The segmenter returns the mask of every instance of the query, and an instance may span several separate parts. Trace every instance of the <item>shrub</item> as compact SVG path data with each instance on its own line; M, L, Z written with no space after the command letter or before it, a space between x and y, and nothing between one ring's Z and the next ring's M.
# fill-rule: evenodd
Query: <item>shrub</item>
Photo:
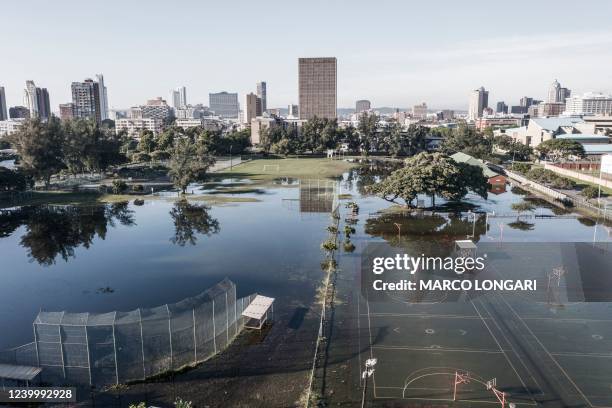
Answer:
M131 156L132 163L133 162L137 163L144 162L149 162L151 161L151 157L150 155L146 153L140 152L141 153L136 153Z
M338 232L338 228L334 225L331 225L327 227L327 229L330 233L335 234Z
M326 240L321 244L321 248L326 251L332 251L337 250L337 245L334 241L330 240Z
M146 202L142 199L135 199L133 203L133 204L137 206L141 206L145 204L143 203Z
M120 194L126 191L128 187L125 181L121 179L117 179L112 181L112 190L113 194Z
M347 239L344 243L344 251L347 252L352 252L355 250L355 246L351 241Z
M137 192L143 192L144 190L144 186L141 184L134 184L132 187L132 191Z
M599 188L594 186L588 186L584 188L583 188L580 194L589 199L591 199L595 198L599 196Z
M159 150L158 151L154 151L151 155L151 158L156 161L170 160L170 153L166 152L168 151Z
M346 237L348 237L352 234L354 234L356 230L352 227L349 225L345 225L344 229L344 233Z
M513 170L524 175L528 173L531 169L531 164L525 163L515 163L514 165L513 163L512 170Z

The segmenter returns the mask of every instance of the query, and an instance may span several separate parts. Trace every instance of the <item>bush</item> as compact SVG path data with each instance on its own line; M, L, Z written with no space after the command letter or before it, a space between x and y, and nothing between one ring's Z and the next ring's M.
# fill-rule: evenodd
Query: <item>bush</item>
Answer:
M525 163L514 163L511 169L514 171L515 171L524 175L528 173L531 169L531 164Z
M151 154L151 158L156 161L160 161L169 160L170 158L170 153L166 152L168 151L163 151L157 150L159 151L155 151Z
M335 225L331 225L327 227L328 232L330 232L332 234L337 234L338 230L336 226Z
M144 190L144 186L140 184L136 184L132 185L132 191L137 192L143 192Z
M589 199L591 199L595 198L599 196L599 188L594 186L588 186L584 188L583 188L580 194Z
M141 152L142 153L136 153L131 156L132 163L133 162L137 163L144 162L149 162L151 161L151 157L149 154Z
M321 248L326 251L332 251L337 250L337 245L334 241L330 240L326 240L321 244Z
M347 239L344 243L344 251L349 253L354 251L355 250L355 246L351 241Z
M141 206L144 205L144 200L142 199L135 199L133 203L133 204L137 206Z
M112 193L115 194L120 194L126 191L128 187L127 183L124 180L120 179L116 179L118 180L113 180L112 185Z

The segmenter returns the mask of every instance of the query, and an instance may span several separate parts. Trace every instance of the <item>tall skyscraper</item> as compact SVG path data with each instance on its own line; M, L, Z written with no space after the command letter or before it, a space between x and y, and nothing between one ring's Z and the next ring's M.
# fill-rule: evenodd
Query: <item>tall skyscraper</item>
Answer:
M499 113L507 114L508 112L508 105L503 101L501 101L497 103L496 108L496 112Z
M8 116L6 98L5 91L4 87L0 86L0 121L8 120Z
M100 117L102 121L109 118L108 106L108 102L107 89L104 83L104 79L102 74L97 74L96 77L98 84L100 96Z
M239 110L238 93L229 93L224 91L217 93L209 93L209 108L213 111L218 115L224 118L228 118L233 119L238 118L239 114Z
M484 109L488 107L488 91L486 91L484 87L480 88L472 91L470 95L468 115L468 120L474 120L483 116Z
M31 118L39 118L45 120L51 116L49 95L46 88L37 88L33 80L27 80L24 92L24 104L29 110Z
M360 100L356 101L356 109L355 107L356 113L358 113L369 111L371 108L371 104L369 100Z
M179 93L179 100L180 106L181 108L185 108L187 105L187 101L186 88L187 87L183 86L178 89Z
M525 96L520 99L520 106L527 108L528 108L534 104L534 101L532 97L529 97Z
M91 119L99 123L101 122L101 104L99 83L87 78L84 82L73 82L71 85L72 97L72 101L74 108L74 118Z
M250 124L252 119L258 116L262 116L263 106L263 100L253 93L250 93L246 95L245 107L244 110L244 115L245 123Z
M257 92L257 97L259 97L261 101L262 110L264 113L267 109L267 86L265 81L261 81L263 82L259 82L256 84Z
M560 83L556 79L549 88L548 94L548 98L547 102L552 103L565 103L565 100L571 96L571 91L567 88L562 87Z
M299 58L298 64L299 78L299 109L300 119L311 119L316 116L322 118L336 118L337 114L337 61L335 57L327 58Z

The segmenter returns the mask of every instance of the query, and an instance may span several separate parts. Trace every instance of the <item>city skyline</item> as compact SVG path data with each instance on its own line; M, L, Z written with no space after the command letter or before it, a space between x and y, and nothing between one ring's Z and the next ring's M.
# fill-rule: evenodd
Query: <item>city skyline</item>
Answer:
M276 23L260 26L262 36L275 39L268 52L261 52L261 46L238 51L248 25L244 21L258 15L265 16L265 7L239 1L242 13L236 13L228 6L216 4L208 12L231 15L231 20L215 21L203 28L196 21L204 5L192 3L193 13L186 14L157 2L145 3L151 17L144 21L130 18L144 3L127 4L114 8L112 2L95 13L113 22L111 31L108 25L90 27L76 17L94 6L68 1L61 4L34 3L35 14L18 3L7 7L5 22L0 29L3 38L10 38L19 33L21 41L4 44L6 55L19 56L7 60L0 75L0 86L4 86L8 106L20 105L25 81L32 80L49 90L52 111L57 112L59 104L70 100L70 83L103 72L108 92L108 109L127 108L158 96L167 98L168 90L184 85L189 89L190 103L207 103L208 94L224 90L238 93L241 98L253 90L253 84L264 79L267 83L267 107L276 108L298 103L298 57L335 56L338 61L338 108L350 108L360 99L369 99L374 107L408 108L424 101L433 109L467 110L470 91L483 85L490 93L490 106L500 100L514 106L525 94L545 101L551 81L557 79L574 93L599 92L612 93L611 55L600 50L612 47L612 30L605 29L605 18L612 9L612 4L601 1L590 1L591 6L576 9L569 24L544 24L566 18L564 2L557 2L555 8L533 3L527 14L518 2L514 8L504 9L504 19L514 23L501 34L497 28L499 15L484 7L447 4L433 13L428 6L382 2L381 10L393 8L394 13L384 13L385 25L355 2L321 3L329 13L320 14L317 4L305 10L282 3ZM206 37L206 53L194 53L190 45L178 40L187 35L193 38ZM74 37L74 41L60 41L75 30L86 30L95 37L104 39L92 47L84 43L92 36ZM316 29L292 23L297 12L306 21L315 15L321 20ZM228 24L236 29L229 35L222 28ZM160 23L164 30L150 30ZM477 23L465 29L465 21ZM600 11L596 14L590 12L594 6ZM336 19L341 11L346 18Z

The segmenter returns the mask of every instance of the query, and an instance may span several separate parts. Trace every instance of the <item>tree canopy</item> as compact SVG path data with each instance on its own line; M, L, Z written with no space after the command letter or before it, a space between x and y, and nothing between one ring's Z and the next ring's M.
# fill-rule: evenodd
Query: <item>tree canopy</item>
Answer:
M550 159L553 161L557 161L560 159L566 159L572 157L578 157L580 158L585 156L583 145L573 140L565 139L550 139L539 144L536 148L540 155Z

